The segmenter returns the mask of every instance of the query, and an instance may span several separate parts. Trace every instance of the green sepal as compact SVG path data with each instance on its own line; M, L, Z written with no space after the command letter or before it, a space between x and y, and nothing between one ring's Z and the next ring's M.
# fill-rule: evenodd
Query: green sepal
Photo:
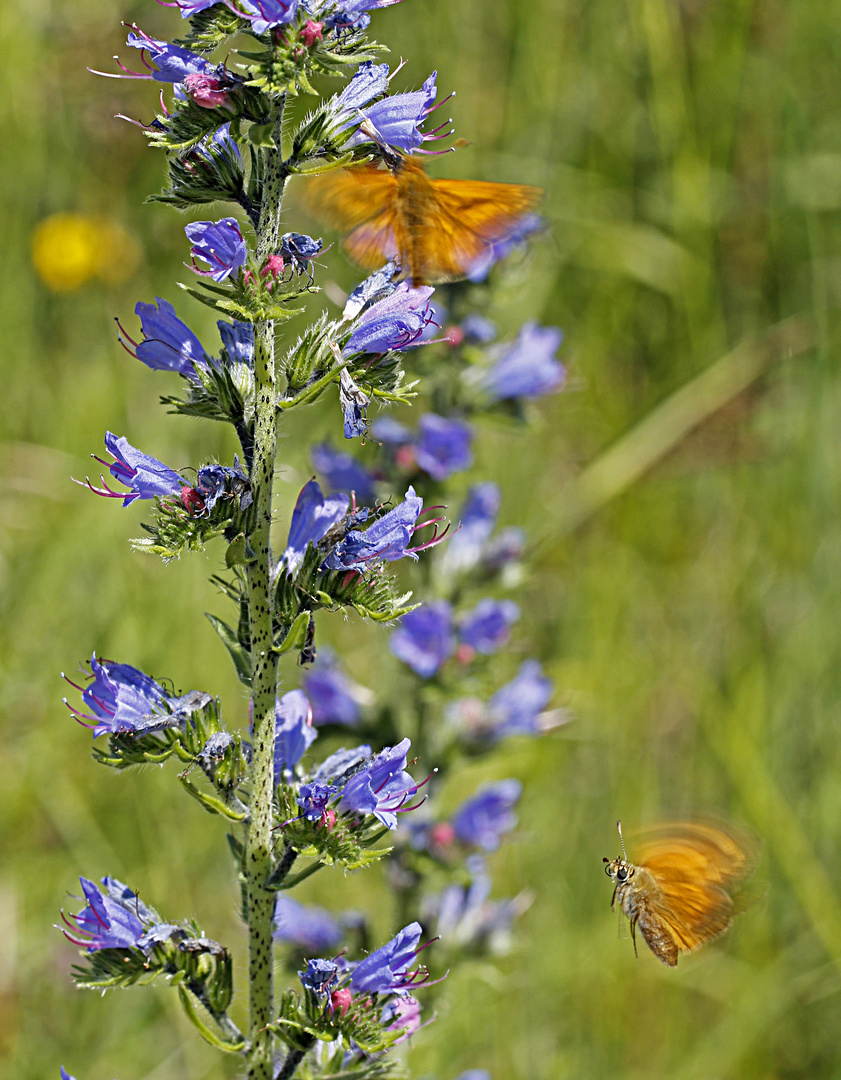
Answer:
M270 321L283 322L302 312L304 308L291 308L275 300L256 296L247 296L242 288L235 291L203 282L200 289L178 281L177 285L195 299L212 309L227 315L232 315L241 321L254 323ZM296 290L291 293L281 294L283 299L296 298L306 292L319 291L314 288Z
M294 790L283 784L277 790L277 813L284 843L297 852L298 857L317 860L312 869L308 867L294 875L288 875L277 885L278 891L289 889L323 866L338 866L347 871L362 869L382 859L391 849L373 847L384 837L381 823L375 818L366 817L361 820L354 815L349 817L340 814L329 830L318 821L312 822L300 816Z
M249 545L246 537L244 533L240 533L229 545L225 554L225 560L227 568L231 569L236 565L245 566L252 565L256 558L255 554Z
M321 175L331 171L347 168L356 161L353 152L346 152L337 156L325 158L313 155L300 159L291 158L287 164L290 173L295 175L314 176Z
M273 134L275 127L274 122L263 124L254 124L250 125L246 133L246 137L251 144L257 147L265 147L280 151L280 148L275 145Z
M295 619L289 627L285 635L281 638L280 643L274 646L274 651L280 655L284 654L295 649L302 649L306 641L307 630L311 616L311 611L304 609Z
M238 16L223 4L217 4L209 8L192 14L189 19L189 30L183 37L174 39L175 44L198 52L209 53L214 51L232 36L250 25L248 21Z
M191 997L180 982L177 986L179 999L188 1018L204 1040L217 1049L230 1053L239 1053L244 1049L246 1044L244 1038L235 1042L223 1039L214 1033L204 1022L199 1015Z
M210 813L219 814L231 821L241 823L247 819L249 812L245 809L238 811L232 809L219 799L199 790L183 772L177 778L188 793L202 805L204 809Z
M252 676L252 664L250 651L240 641L233 629L215 615L206 612L206 616L228 650L234 665L239 680L250 689Z

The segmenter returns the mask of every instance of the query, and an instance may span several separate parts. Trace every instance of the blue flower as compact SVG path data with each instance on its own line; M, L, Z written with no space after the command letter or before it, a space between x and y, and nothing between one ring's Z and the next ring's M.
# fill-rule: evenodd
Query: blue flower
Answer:
M304 487L298 497L292 516L286 550L280 560L280 567L285 569L287 573L294 576L302 562L309 544L317 544L333 525L337 524L346 514L349 506L349 497L344 494L335 494L325 498L317 481L311 480Z
M300 785L296 803L301 809L303 817L310 821L319 821L325 818L329 801L340 789L336 786L317 781L310 783L305 783Z
M157 298L157 304L137 302L134 313L140 318L144 339L141 343L134 342L120 327L120 341L129 352L152 369L174 371L186 376L194 375L194 365L207 363L206 351L196 335L177 317L173 305L161 298Z
M519 617L519 607L511 601L498 601L489 598L481 599L472 612L464 618L459 629L460 641L483 654L491 654L504 645L508 638L510 628Z
M95 488L87 478L84 485L99 496L123 499L123 506L127 507L139 498L148 499L176 494L180 495L183 488L189 486L183 478L159 461L143 453L130 445L125 437L117 437L106 431L105 442L106 448L115 460L112 464L93 455L94 459L108 468L115 479L131 489L128 493L114 491L106 486L103 478L103 488Z
M67 1073L62 1065L60 1068L60 1080L76 1080L76 1078Z
M418 971L412 972L411 968L420 950L419 944L422 931L420 923L413 922L400 931L393 939L361 961L354 969L350 981L350 987L356 993L379 994L392 993L403 996L411 990L427 981L424 973Z
M371 693L350 680L342 670L336 658L326 650L320 650L316 665L304 676L304 686L312 708L313 723L319 725L331 723L346 726L353 726L360 720L360 702L371 697Z
M319 953L335 949L342 940L343 932L339 922L327 911L319 907L302 905L290 897L279 896L276 902L274 916L275 929L272 936L276 939L289 942L306 952Z
M229 364L243 364L250 368L253 368L254 350L254 333L252 324L235 320L230 323L220 319L217 324L222 342L228 357Z
M370 23L370 17L367 12L376 8L382 8L400 2L400 0L340 0L339 4L331 11L325 20L325 25L339 32L346 30L360 31L366 29Z
M328 782L340 786L367 761L372 757L372 751L370 745L364 744L358 747L348 749L343 747L330 755L312 774L311 780L323 783Z
M499 951L499 946L503 944L515 916L522 907L522 902L507 900L493 902L489 900L491 885L484 858L478 854L469 857L464 863L471 879L469 886L451 885L438 896L427 898L425 909L426 919L437 918L435 930L442 940L453 946L467 947L488 942Z
M317 730L313 728L309 702L303 691L297 689L286 693L276 701L276 715L274 757L274 768L275 784L280 783L285 771L292 770L318 735Z
M240 0L240 4L244 11L244 17L250 20L254 32L261 35L268 29L289 23L295 18L299 4L299 0Z
M341 812L371 814L390 830L397 827L397 814L413 808L406 805L417 792L419 787L405 769L407 764L407 752L412 744L407 737L394 747L387 748L378 754L363 768L352 774L341 789L341 797L336 808Z
M204 503L204 510L210 512L220 498L226 496L230 497L239 496L239 507L246 510L251 504L253 497L248 477L241 467L238 459L235 455L233 466L224 466L217 464L202 466L198 471L196 489Z
M490 270L495 263L508 256L515 248L524 246L526 239L531 235L543 229L544 225L543 219L537 215L529 213L524 215L512 223L509 231L488 245L480 257L471 265L469 279L474 282L481 282L487 277Z
M152 38L134 25L127 39L127 46L143 50L148 53L149 57L158 69L147 76L157 81L172 83L181 83L190 75L215 73L217 68L202 57L188 49L182 48L168 42Z
M451 607L446 601L442 600L427 604L406 614L402 619L399 627L391 636L389 644L392 653L408 665L421 677L428 678L434 675L453 652L456 646Z
M521 328L515 341L483 376L482 383L493 401L518 397L533 398L560 390L564 385L566 374L564 366L553 358L563 339L563 331L554 327L540 327L534 322L527 322Z
M130 665L98 660L94 654L89 662L93 681L83 688L67 680L75 688L81 690L83 703L89 711L84 713L72 708L65 698L65 703L80 723L93 729L93 738L106 733L143 732L148 733L174 725L174 714L171 710L181 699L169 697L161 685L144 673Z
M553 689L552 681L544 675L540 663L533 659L523 662L516 677L494 694L488 703L487 708L490 724L487 734L496 740L513 734L533 734L540 730L538 718L551 698Z
M396 288L394 280L401 270L399 266L392 258L386 264L363 281L350 293L344 307L342 317L343 321L349 321L356 317L364 308L375 302L384 298L394 292Z
M371 430L372 439L387 445L402 446L414 442L414 436L408 427L388 416L383 416L374 421Z
M413 1035L422 1027L421 1020L421 1006L419 1000L407 994L393 998L385 1004L380 1016L380 1021L387 1031L402 1031L402 1034L390 1045L397 1045Z
M80 933L80 939L68 937L91 952L103 949L136 947L146 931L144 924L130 905L119 901L110 895L104 895L92 881L81 876L80 880L87 905L83 911L72 917ZM133 901L137 897L129 890L125 890ZM114 879L104 878L104 884Z
M348 125L361 108L371 102L374 98L386 93L388 86L388 64L374 64L368 61L363 63L345 88L331 100L329 107L332 114L339 119L348 117Z
M199 12L208 9L221 1L219 0L175 0L176 6L180 9L182 18L186 19Z
M421 127L431 113L439 106L434 105L437 94L436 83L437 72L433 72L431 76L425 81L421 90L391 95L367 107L358 119L364 118L365 124L355 132L348 142L349 147L371 141L373 133L374 141L394 147L409 153L421 146L424 141L442 138L452 134L452 130L439 135L440 128L424 134Z
M459 526L453 534L442 561L442 568L447 574L451 575L471 569L479 560L484 546L493 532L500 505L500 490L495 484L488 482L472 486L469 490L466 501L461 509Z
M331 987L337 980L339 968L335 962L321 959L309 959L305 971L298 972L302 985L304 989L321 998L328 993Z
M349 356L357 352L378 353L404 349L418 342L432 318L429 300L434 290L430 285L414 288L407 282L401 282L390 295L366 308L356 320L353 332L343 351L343 356Z
M415 531L430 524L437 527L437 518L418 527L417 520L423 508L423 500L416 495L414 488L410 486L402 503L374 522L364 531L352 528L324 562L323 569L366 571L377 561L394 561L408 556L416 561L419 552L442 541L448 533L438 534L436 527L433 537L415 548L407 547Z
M460 326L466 340L482 344L489 344L496 336L496 327L490 320L476 313L466 316Z
M193 264L192 269L202 276L206 276L219 283L240 270L246 261L248 250L237 221L233 217L221 219L217 222L207 221L193 222L185 227L185 232L192 245L191 257L200 259L208 264L209 270L200 269Z
M339 396L340 404L343 414L343 423L344 435L346 439L367 435L367 410L370 403L370 399L355 382L345 367L340 370Z
M325 478L328 488L332 491L352 491L360 502L368 502L373 500L375 493L374 479L370 472L351 455L342 451L334 450L328 443L313 446L310 451L310 459L314 468Z
M437 480L444 480L456 472L468 468L472 461L471 447L473 432L469 425L458 420L449 420L431 412L421 417L418 427L418 436L415 445L415 457L418 465L432 477Z
M518 780L508 779L484 786L475 795L460 806L451 821L456 837L463 843L477 846L486 851L496 850L499 846L501 835L515 827L517 818L512 809L519 799L523 788Z

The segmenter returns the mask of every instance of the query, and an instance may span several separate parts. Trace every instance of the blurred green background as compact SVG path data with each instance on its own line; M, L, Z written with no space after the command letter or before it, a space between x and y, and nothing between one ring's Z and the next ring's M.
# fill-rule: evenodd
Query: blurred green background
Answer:
M409 0L374 16L375 35L408 60L404 86L418 85L434 67L469 149L435 163L437 173L542 184L551 231L507 288L496 320L510 334L525 316L565 327L569 390L541 403L527 432L489 425L479 437L474 478L498 478L504 487L502 524L523 524L536 544L514 655L500 660L500 684L528 651L542 658L574 722L540 739L504 743L484 771L525 781L518 834L492 861L498 897L529 887L536 896L510 956L453 971L435 1024L420 1032L408 1057L414 1075L452 1080L466 1067L487 1067L494 1080L837 1077L841 939L841 628L838 307L841 302L841 2L797 0ZM198 1040L166 986L96 995L74 991L68 973L76 953L52 925L79 877L111 873L132 883L167 916L197 915L207 933L243 951L221 825L181 794L170 768L116 775L89 760L89 735L64 712L59 674L96 652L222 696L230 722L246 702L201 611L226 611L207 579L220 568L221 547L169 567L130 553L125 539L139 534L140 511L102 503L75 486L108 428L178 468L233 453L222 427L163 417L156 399L175 385L130 360L115 342L113 316L134 327L134 302L164 295L207 343L216 343L211 314L177 293L185 250L181 216L141 200L161 185L164 163L116 113L149 119L155 88L89 76L123 46L122 18L166 39L180 30L178 17L148 0L17 0L0 8L3 240L0 516L2 754L0 900L0 1065L15 1080L57 1077L60 1061L81 1080L232 1077L238 1069ZM617 855L616 817L627 825L707 811L732 816L763 836L762 898L723 940L669 970L618 934L600 858ZM33 272L32 231L53 213L77 213L100 236L100 257L50 285ZM280 529L309 466L303 448L338 425L333 401L289 421L277 501ZM394 683L395 663L383 660L387 631L324 623L360 683ZM338 882L314 879L304 898L374 909L380 941L395 929L375 873ZM792 316L804 316L785 343L730 352ZM40 250L47 269L73 261L67 231L54 260L48 235ZM695 380L724 356L719 399ZM476 785L474 775L445 780L448 806ZM334 248L331 273L345 288L357 277ZM662 403L688 383L678 408Z

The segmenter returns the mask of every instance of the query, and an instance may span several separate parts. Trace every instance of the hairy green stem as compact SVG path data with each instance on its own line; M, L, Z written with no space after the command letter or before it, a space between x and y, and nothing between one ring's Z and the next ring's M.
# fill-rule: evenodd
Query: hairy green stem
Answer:
M255 324L255 349L254 358L256 397L254 453L251 478L254 495L254 526L249 538L255 557L247 569L247 583L252 667L253 746L251 803L246 845L247 910L249 939L249 991L250 1023L246 1073L250 1080L273 1080L273 1037L269 1027L273 1019L273 919L275 894L264 887L272 872L272 817L274 764L275 701L277 689L277 656L272 646L272 620L270 532L277 433L276 382L273 321ZM274 130L275 146L267 152L256 252L258 265L277 247L282 197L287 173L281 154L281 130L283 111L282 102Z

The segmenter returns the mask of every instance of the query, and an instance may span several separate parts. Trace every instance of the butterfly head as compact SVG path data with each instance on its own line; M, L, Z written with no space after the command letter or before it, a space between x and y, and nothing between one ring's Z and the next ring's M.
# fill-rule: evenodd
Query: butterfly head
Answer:
M607 876L616 881L617 885L624 883L634 876L635 868L627 859L621 828L621 822L617 820L617 824L622 852L622 858L618 857L614 860L610 860L605 857L603 859L605 866L605 872Z

